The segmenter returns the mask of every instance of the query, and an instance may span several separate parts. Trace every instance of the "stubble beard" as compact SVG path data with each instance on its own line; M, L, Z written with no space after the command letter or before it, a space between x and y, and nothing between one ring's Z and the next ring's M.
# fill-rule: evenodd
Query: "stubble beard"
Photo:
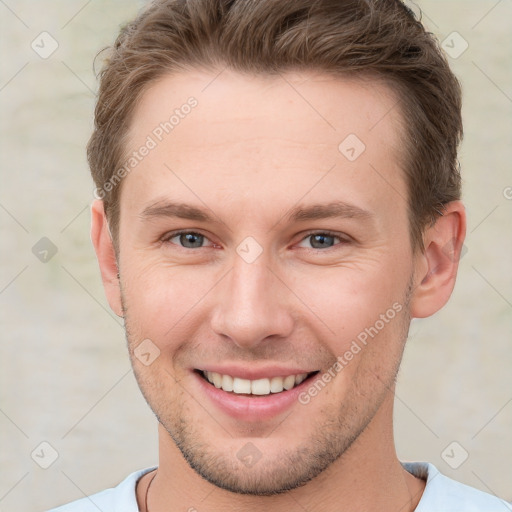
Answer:
M173 397L163 383L170 379L148 378L134 360L133 349L138 343L132 335L126 297L122 296L126 335L132 366L141 392L158 420L172 439L191 468L200 476L215 486L237 494L259 496L278 495L302 486L322 473L345 454L367 428L389 394L393 392L410 323L409 309L411 280L404 299L404 308L398 320L401 324L398 334L400 339L398 343L399 349L393 366L383 375L378 376L381 386L377 393L368 393L369 401L361 403L358 393L348 393L345 401L322 411L324 416L314 419L309 438L290 449L286 448L276 453L261 452L261 459L251 467L245 466L236 456L234 439L225 434L231 449L224 450L219 442L209 442L206 432L209 426L201 427L200 421L187 405L190 400L193 404L195 399L177 383L173 386L177 391ZM194 408L203 414L205 424L217 429L218 423L202 406ZM273 433L286 433L286 418ZM302 414L308 414L307 407L300 405ZM240 440L239 449L247 442ZM360 374L361 380L369 377ZM253 444L259 445L256 437ZM376 374L370 367L369 372Z

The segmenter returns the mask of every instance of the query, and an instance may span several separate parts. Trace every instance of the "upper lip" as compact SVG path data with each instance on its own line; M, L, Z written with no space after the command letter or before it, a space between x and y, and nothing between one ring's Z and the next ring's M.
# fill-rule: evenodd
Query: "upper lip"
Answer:
M234 365L206 365L195 369L202 371L216 372L223 375L227 375L244 379L253 380L265 378L270 379L274 377L285 377L291 375L308 374L317 371L317 369L292 368L283 366L270 366L258 368L254 367Z

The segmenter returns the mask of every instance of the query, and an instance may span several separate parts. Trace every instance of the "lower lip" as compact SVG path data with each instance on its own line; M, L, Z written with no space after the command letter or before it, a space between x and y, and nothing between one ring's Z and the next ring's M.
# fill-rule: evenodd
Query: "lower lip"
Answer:
M202 392L213 402L215 406L235 419L251 422L259 422L271 419L283 413L293 405L298 402L298 397L303 390L310 386L316 375L309 377L300 384L289 390L262 396L247 396L225 391L212 385L196 372L192 374L198 382Z

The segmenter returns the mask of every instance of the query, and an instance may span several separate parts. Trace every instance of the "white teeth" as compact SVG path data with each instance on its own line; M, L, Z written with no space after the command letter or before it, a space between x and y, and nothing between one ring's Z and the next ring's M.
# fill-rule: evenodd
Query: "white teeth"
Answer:
M259 395L266 395L270 394L270 382L268 378L261 378L263 379L259 379L251 381L251 390L252 394Z
M207 371L203 373L209 382L215 386L229 392L233 392L239 394L268 395L271 393L278 393L284 390L289 390L303 382L307 378L308 374L306 373L294 375L290 375L285 377L274 377L270 379L266 378L252 380L244 379L214 372Z
M293 388L295 384L295 376L293 375L289 375L291 376L287 376L284 380L283 386L285 390L289 390Z
M215 387L220 388L221 386L222 381L222 377L219 373L213 372L212 373L213 382L215 386Z
M222 375L222 386L221 386L224 391L233 391L233 379L231 376L227 375Z
M295 376L295 385L298 385L306 379L308 374L306 373L298 375Z
M282 392L284 388L283 385L283 378L281 377L273 377L270 381L270 390L273 394L274 393Z
M233 392L240 394L250 394L251 392L251 381L247 379L235 378L233 380Z

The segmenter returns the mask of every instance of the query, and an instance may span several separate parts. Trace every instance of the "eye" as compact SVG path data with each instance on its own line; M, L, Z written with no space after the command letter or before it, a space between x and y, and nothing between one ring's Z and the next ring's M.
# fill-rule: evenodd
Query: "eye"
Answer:
M199 248L203 247L203 243L208 240L205 236L200 234L196 232L186 231L182 231L180 232L170 233L161 240L166 243L170 243L189 249Z
M338 245L334 242L337 240L341 243L346 243L346 241L339 236L334 233L330 232L318 232L314 233L309 233L306 237L302 239L298 246L305 247L302 244L309 241L310 247L305 248L320 249L328 249Z

